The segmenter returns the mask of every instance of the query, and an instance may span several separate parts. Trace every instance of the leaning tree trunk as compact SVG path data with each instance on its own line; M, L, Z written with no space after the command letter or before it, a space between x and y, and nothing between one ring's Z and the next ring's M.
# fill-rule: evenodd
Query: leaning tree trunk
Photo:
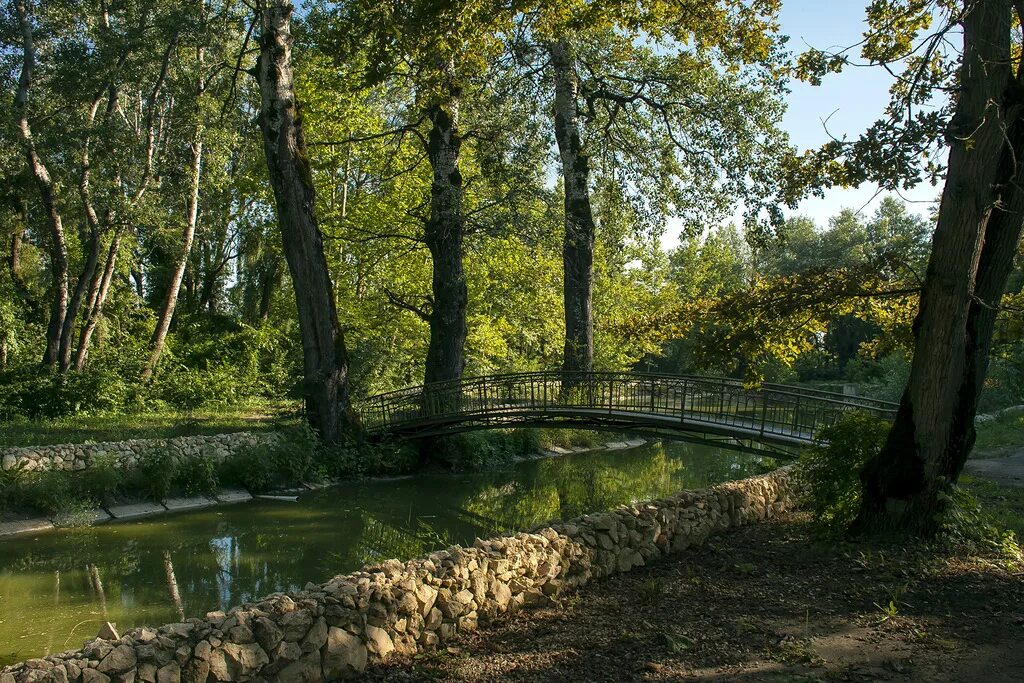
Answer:
M157 321L150 345L150 355L144 368L142 376L144 381L151 378L159 362L174 313L182 283L190 256L198 219L198 211L204 143L203 113L199 103L205 89L204 78L204 48L199 46L196 53L197 63L196 108L197 121L193 142L191 146L192 155L189 194L186 207L186 221L179 253Z
M953 459L953 466L958 473L966 461L975 440L974 416L977 412L989 364L991 345L1000 304L1014 263L1024 226L1024 190L1020 185L1021 166L1018 162L1024 156L1024 74L1021 61L1017 75L1010 83L1004 103L1008 121L1006 142L998 168L998 184L999 198L986 225L984 243L979 259L974 294L968 315L967 330L966 368L960 391L963 407L960 426L965 432L965 438Z
M293 6L288 0L274 0L263 4L258 77L262 101L260 121L268 170L275 198L284 251L293 282L302 339L304 359L304 391L310 423L328 443L336 442L343 432L355 427L354 417L349 410L348 361L325 255L322 235L316 221L313 179L304 141L301 116L293 84L290 21Z
M74 370L81 371L84 367L93 335L102 317L105 303L108 296L114 273L116 262L124 232L124 227L119 227L113 235L102 274L98 283L98 287L93 303L90 307L81 331L74 361Z
M189 194L186 207L186 220L179 252L157 320L156 326L150 344L151 352L141 376L145 380L151 378L158 364L163 351L169 329L175 310L195 234L198 217L198 208L203 150L202 134L200 130L192 144L192 157Z
M578 85L573 57L564 42L549 45L555 88L554 127L561 160L564 191L563 291L565 328L565 337L563 358L564 386L574 386L574 373L591 371L593 367L593 328L592 305L594 248L596 228L589 195L589 159L583 150L581 129L578 112Z
M23 62L13 108L17 116L17 126L30 171L39 190L46 215L51 239L51 273L53 285L52 303L46 336L46 349L43 361L48 366L56 365L58 358L61 332L68 303L68 257L61 215L58 209L54 185L47 168L37 151L28 119L28 99L32 81L35 58L32 28L25 0L15 0L14 4L17 14L22 36Z
M431 253L433 265L432 289L433 303L429 319L430 338L427 353L424 379L426 384L461 378L465 367L464 348L467 332L466 312L468 296L463 264L464 217L462 212L463 184L459 163L462 140L459 131L459 91L453 88L448 98L431 106L428 112L432 125L428 138L428 154L432 172L430 215L425 227L425 241Z
M986 230L997 197L998 169L1004 146L1006 122L1001 104L1010 76L1010 3L1006 0L979 0L964 17L964 53L959 95L949 133L950 157L930 259L921 294L919 311L914 325L915 347L910 377L885 446L862 470L863 502L854 531L900 530L925 536L935 532L948 485L958 477L963 455L970 446L967 422L973 418L974 403L961 394L964 378L970 374L968 326Z

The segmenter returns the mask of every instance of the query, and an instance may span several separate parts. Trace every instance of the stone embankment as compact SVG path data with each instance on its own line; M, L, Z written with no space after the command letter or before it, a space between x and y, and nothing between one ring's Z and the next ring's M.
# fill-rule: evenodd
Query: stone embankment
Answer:
M354 676L393 653L411 654L433 649L462 632L474 630L479 622L550 600L563 591L636 567L703 542L709 535L779 515L795 503L789 469L784 468L764 476L729 483L553 524L524 533L478 541L470 548L454 547L406 562L393 560L292 593L272 595L258 602L153 629L137 627L117 639L115 632L86 643L83 649L23 662L0 670L0 683L26 683L44 681L83 683L190 683L238 681L327 681Z
M129 468L137 464L140 459L150 454L167 453L180 458L204 455L219 461L229 458L237 452L270 443L281 437L275 432L238 432L212 435L175 437L164 439L140 439L123 441L7 448L0 450L0 462L4 471L21 468L27 471L59 469L77 471L91 467L97 458L106 457L114 459L120 467Z

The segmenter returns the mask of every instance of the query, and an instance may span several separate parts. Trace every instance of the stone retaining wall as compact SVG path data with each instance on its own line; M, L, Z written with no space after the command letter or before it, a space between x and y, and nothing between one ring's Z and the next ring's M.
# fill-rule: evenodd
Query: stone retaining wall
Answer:
M266 444L280 438L277 432L239 432L234 433L200 436L187 436L164 439L145 439L79 444L68 444L0 449L0 463L5 471L21 466L26 470L46 470L50 469L81 470L89 468L98 456L112 456L125 468L134 466L143 455L155 452L168 452L177 457L196 455L208 455L219 461L229 457L238 451Z
M454 547L406 562L391 560L293 593L272 595L258 602L155 629L137 627L118 639L89 641L83 649L31 660L0 670L0 683L27 683L41 681L96 683L196 683L220 681L326 681L354 676L393 653L408 654L431 650L462 632L476 629L478 622L546 601L559 593L702 543L709 535L775 516L792 506L795 495L787 467L767 475L721 485L538 528L531 532L477 541L472 548Z

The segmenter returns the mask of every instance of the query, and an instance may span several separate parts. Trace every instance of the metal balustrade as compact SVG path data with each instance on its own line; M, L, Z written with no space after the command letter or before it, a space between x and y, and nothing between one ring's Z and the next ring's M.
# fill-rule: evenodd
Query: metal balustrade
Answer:
M889 420L895 416L896 403L778 384L745 385L737 380L711 377L607 372L569 373L551 371L473 377L404 389L367 398L356 405L367 433L374 438L407 438L439 435L493 427L563 425L648 432L669 433L758 450L757 443L789 448L812 444L818 431L835 423L845 412L859 409Z

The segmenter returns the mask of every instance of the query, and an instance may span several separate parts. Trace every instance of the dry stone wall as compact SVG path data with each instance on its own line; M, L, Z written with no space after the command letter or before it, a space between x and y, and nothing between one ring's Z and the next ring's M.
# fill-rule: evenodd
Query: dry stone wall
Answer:
M141 439L124 441L9 448L0 450L0 463L5 471L20 467L28 471L56 469L71 470L83 470L91 466L96 459L102 456L114 458L121 467L129 468L135 465L141 457L153 452L168 452L177 457L204 455L219 461L227 458L239 451L270 443L279 438L279 434L272 432L255 433L251 432L234 433L200 436L187 436L164 439Z
M476 629L479 622L547 601L562 592L702 543L709 535L779 515L794 504L794 490L787 467L763 476L729 483L538 528L530 532L477 541L472 548L454 547L406 562L391 560L293 593L272 595L258 602L161 627L133 629L118 639L97 639L86 643L83 649L23 662L0 670L0 683L27 683L43 681L82 683L191 683L241 681L327 681L356 676L369 665L393 655L428 651L464 632Z

